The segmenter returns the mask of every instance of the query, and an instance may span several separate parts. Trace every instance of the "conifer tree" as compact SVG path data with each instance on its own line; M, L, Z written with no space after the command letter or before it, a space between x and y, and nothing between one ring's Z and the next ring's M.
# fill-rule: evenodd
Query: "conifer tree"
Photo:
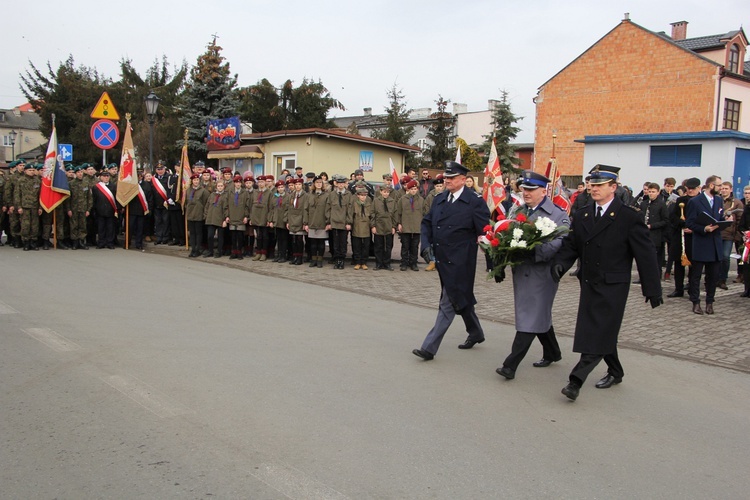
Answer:
M379 129L372 130L372 137L402 144L409 144L415 133L414 127L406 125L411 110L407 108L404 96L400 89L394 84L392 88L388 90L387 94L390 102L386 109L386 117L383 123L386 127Z
M191 68L189 80L180 98L180 124L189 131L188 140L188 148L198 153L193 160L205 159L207 149L204 139L207 133L207 124L208 120L227 118L238 115L239 107L239 100L236 89L237 75L231 75L229 64L221 54L222 47L218 46L214 36L205 53L198 57L196 65ZM178 145L182 146L182 141L178 141Z
M515 148L510 142L516 138L521 129L515 125L522 117L515 116L508 101L508 92L503 90L501 94L501 99L494 109L492 116L492 120L493 132L496 139L496 145L498 156L503 174L519 174L521 161L515 154ZM487 139L484 145L485 152L489 152L492 135L484 136Z
M438 110L429 117L435 121L429 126L429 130L426 136L432 143L428 150L428 154L430 158L431 167L437 169L442 168L444 161L455 158L455 149L451 147L454 139L453 132L454 116L446 109L451 100L445 100L440 94L438 98L435 102Z

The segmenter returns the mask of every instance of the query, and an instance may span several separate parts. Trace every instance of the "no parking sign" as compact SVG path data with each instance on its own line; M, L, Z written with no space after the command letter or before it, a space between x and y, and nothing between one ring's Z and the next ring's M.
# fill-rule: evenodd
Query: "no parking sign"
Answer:
M93 124L90 133L93 143L98 147L105 150L113 148L119 140L119 131L115 123L110 120L100 119Z

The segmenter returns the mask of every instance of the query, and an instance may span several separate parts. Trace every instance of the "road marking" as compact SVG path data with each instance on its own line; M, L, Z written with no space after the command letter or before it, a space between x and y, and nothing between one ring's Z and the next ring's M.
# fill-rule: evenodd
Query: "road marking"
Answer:
M26 334L46 345L57 352L62 352L75 351L80 349L80 346L57 333L47 328L27 328L21 330Z
M293 499L319 499L323 500L334 499L343 500L349 498L341 493L310 477L301 471L285 465L270 463L264 463L250 473L283 494Z
M7 304L1 301L0 302L0 314L18 314L19 312Z
M172 417L189 413L188 409L176 403L171 401L165 396L143 382L132 377L113 375L112 376L100 377L100 379L132 400L161 418L165 418Z

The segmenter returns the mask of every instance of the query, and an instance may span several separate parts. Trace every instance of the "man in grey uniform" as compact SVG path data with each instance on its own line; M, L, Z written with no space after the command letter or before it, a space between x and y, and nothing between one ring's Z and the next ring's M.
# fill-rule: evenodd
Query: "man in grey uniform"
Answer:
M541 360L532 364L536 367L546 367L561 359L561 353L552 324L552 306L558 287L550 273L551 259L562 245L563 233L553 240L544 243L529 251L529 255L525 261L513 267L513 281L516 333L511 352L496 372L507 379L513 379L518 367L530 348L534 338L538 338L543 348L543 356ZM525 171L519 186L522 190L525 205L516 211L522 213L530 223L544 216L559 226L563 225L569 227L570 223L567 213L554 205L546 195L546 188L551 179L535 172Z

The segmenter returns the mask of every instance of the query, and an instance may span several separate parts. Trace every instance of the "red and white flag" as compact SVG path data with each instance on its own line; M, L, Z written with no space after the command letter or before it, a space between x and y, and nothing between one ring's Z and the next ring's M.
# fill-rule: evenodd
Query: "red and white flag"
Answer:
M393 159L389 158L390 170L391 178L392 182L392 186L391 186L393 190L397 190L401 187L400 185L399 176L396 170L392 160Z
M54 124L54 114L52 130L45 157L41 189L40 192L40 203L43 208L48 214L70 196L70 190L62 159L58 154L58 148L56 128Z
M493 138L488 162L484 172L483 195L491 214L496 210L504 213L502 203L506 198L506 191L502 176L502 172L494 138Z
M118 178L116 197L121 206L126 206L138 193L139 186L135 163L134 159L135 155L131 130L130 120L127 118L125 134Z
M572 205L562 184L561 176L557 167L556 160L553 156L548 163L545 176L549 178L551 181L547 188L547 195L555 205L569 213Z

